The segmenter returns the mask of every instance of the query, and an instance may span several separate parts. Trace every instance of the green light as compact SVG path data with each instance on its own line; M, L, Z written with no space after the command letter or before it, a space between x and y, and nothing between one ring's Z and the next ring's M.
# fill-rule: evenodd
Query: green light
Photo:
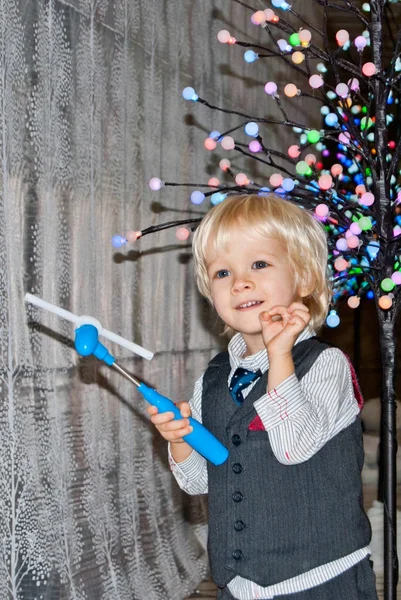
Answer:
M312 130L307 133L307 138L309 143L313 144L317 143L320 139L320 135L319 131L315 130Z
M292 33L289 39L289 44L292 46L300 46L301 44L301 42L298 33Z
M371 170L368 166L365 170L365 175L370 176L371 174Z
M310 169L309 165L305 162L307 161L299 161L296 165L295 169L298 174L303 175L307 174L307 173Z
M393 290L396 284L395 284L391 278L385 278L381 283L380 285L383 291L389 292Z
M366 129L368 129L374 125L374 123L372 119L367 117L364 117L361 119L360 128L362 131Z
M367 112L367 108L368 107L364 106L362 108L362 113L366 114Z
M368 230L372 228L372 222L370 218L371 217L366 217L362 217L358 220L358 224L361 230L364 231Z

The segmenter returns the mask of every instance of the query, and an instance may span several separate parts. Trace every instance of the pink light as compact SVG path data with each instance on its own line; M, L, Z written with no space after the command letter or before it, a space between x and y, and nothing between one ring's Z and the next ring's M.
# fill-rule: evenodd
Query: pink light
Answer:
M254 13L253 14L251 17L251 22L256 25L260 25L266 21L266 16L264 11L263 10L259 10Z
M331 172L334 177L336 177L342 174L343 173L343 169L342 165L335 163L337 164L333 164L331 168Z
M360 86L359 82L357 78L353 78L348 81L348 85L351 90L357 92L355 91L359 91L360 87Z
M215 149L217 145L217 143L213 138L207 137L204 142L204 146L207 150L211 151Z
M361 35L357 37L356 37L354 41L354 44L358 51L362 51L366 46L367 45L367 41L365 37Z
M277 93L277 86L275 82L269 81L271 82L267 82L264 87L265 92L269 95L273 95Z
M392 281L397 285L401 285L401 272L397 271L393 273L391 277Z
M160 190L163 184L163 183L159 178L153 177L149 182L149 186L153 191L157 191Z
M291 98L295 96L300 93L300 91L295 84L291 83L290 83L286 85L284 89L284 92L286 96Z
M349 32L343 29L341 30L339 30L336 34L336 40L339 46L341 47L346 43L349 41Z
M334 267L338 272L344 271L348 268L349 264L343 257L338 257L334 262Z
M208 185L214 187L219 187L220 183L219 179L215 177L209 178Z
M190 234L190 230L184 227L181 227L176 230L176 237L179 241L183 241L187 240Z
M311 154L307 154L304 159L306 163L310 166L314 165L316 163L317 159L317 158L314 154L310 153Z
M351 296L347 301L348 306L353 309L356 309L360 304L360 298L357 296Z
M348 145L350 142L350 136L349 132L342 132L338 137L339 142L345 145Z
M314 74L316 75L312 75L309 79L309 84L311 88L315 89L319 88L324 85L324 81L322 77L320 75Z
M360 184L356 186L355 191L355 192L357 195L361 195L366 192L366 188L365 185L361 184Z
M270 184L274 187L280 187L283 181L283 177L281 174L275 173L276 174L272 174L269 179Z
M348 247L352 249L360 247L359 246L359 241L360 241L358 237L354 235L353 235L349 237L348 236L347 241Z
M371 62L366 62L362 67L362 72L365 76L370 77L376 74L377 72L376 66Z
M298 145L293 145L288 148L288 154L290 157L295 159L296 158L301 154L301 151Z
M278 20L273 10L271 9L265 9L264 12L266 21L270 22Z
M318 183L319 187L323 190L327 190L331 188L333 181L331 175L323 175L319 178Z
M358 235L362 232L360 231L362 231L357 222L352 222L350 226L350 230L353 234Z
M221 30L220 30L217 35L217 38L220 43L227 43L231 36L228 30L223 30L225 29Z
M231 162L227 159L223 158L225 159L220 160L219 165L220 169L223 171L227 171L231 166Z
M235 178L235 181L238 185L243 186L248 184L249 182L249 180L245 173L238 173Z
M310 31L306 29L301 29L298 34L299 36L300 41L304 43L309 43L311 40L312 35Z
M234 149L235 145L235 143L234 139L230 136L225 136L222 140L221 142L221 146L226 150L230 150Z
M252 140L248 146L250 151L256 153L261 151L262 149L262 147L258 140Z
M370 192L366 192L362 194L362 195L358 200L359 204L365 205L366 206L370 206L374 203L375 199L374 194Z
M329 209L327 205L323 204L320 204L315 207L315 212L317 216L322 217L327 217L327 216L329 213Z
M140 231L128 231L125 235L125 237L128 243L133 243L142 236L142 232Z
M342 98L347 98L349 91L349 89L347 85L343 83L341 83L336 86L335 90L338 96Z

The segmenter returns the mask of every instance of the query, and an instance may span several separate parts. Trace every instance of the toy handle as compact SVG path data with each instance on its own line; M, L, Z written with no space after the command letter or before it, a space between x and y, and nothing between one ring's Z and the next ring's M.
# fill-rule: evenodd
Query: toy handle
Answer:
M182 438L189 444L189 445L206 459L215 465L219 465L225 462L228 456L228 451L222 443L198 421L189 416L190 425L193 427L193 431ZM179 410L173 402L153 389L146 386L145 384L141 383L138 389L147 401L158 408L159 412L173 412L175 420L183 418Z

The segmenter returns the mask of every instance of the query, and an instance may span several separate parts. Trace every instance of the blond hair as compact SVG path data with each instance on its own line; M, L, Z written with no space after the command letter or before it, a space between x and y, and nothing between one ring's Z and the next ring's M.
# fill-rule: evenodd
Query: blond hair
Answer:
M294 271L295 283L298 289L301 287L308 291L306 296L299 298L309 309L311 316L310 326L316 331L323 325L326 317L331 294L328 280L327 259L327 241L323 226L313 218L307 210L270 192L265 196L253 195L233 195L211 209L202 220L194 235L193 248L197 284L201 294L211 301L210 284L207 269L206 253L209 242L213 244L214 250L218 253L226 248L233 228L238 227L246 227L250 239L257 237L261 239L273 239L281 243L287 252L290 263Z

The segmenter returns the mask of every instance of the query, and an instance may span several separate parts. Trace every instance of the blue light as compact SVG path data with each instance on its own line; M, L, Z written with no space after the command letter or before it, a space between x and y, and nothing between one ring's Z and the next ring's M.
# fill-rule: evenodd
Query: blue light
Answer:
M289 192L293 190L295 186L295 183L293 179L289 178L285 178L282 183L282 188L287 192Z
M326 319L326 323L330 328L334 328L338 326L340 322L340 319L335 311L330 311L330 313Z
M184 99L194 101L194 102L198 100L198 96L195 91L194 88L190 87L185 87L182 93L182 95Z
M325 122L328 126L333 127L338 125L338 116L334 113L329 113L325 118Z
M227 195L220 192L216 192L214 193L213 193L210 199L211 199L211 203L214 205L216 205L220 203L225 199Z
M245 125L245 133L250 136L255 137L257 136L259 131L259 127L257 123L253 122L250 122Z
M259 57L259 55L253 51L251 50L247 50L244 54L244 60L248 63L252 63L256 61Z
M366 297L369 299L373 299L374 297L374 292L371 290L370 290L366 293Z
M221 136L220 132L215 130L214 129L211 133L210 131L209 137L213 139L214 140L218 141Z
M127 243L127 239L124 237L120 235L114 235L112 238L112 244L114 248L120 248Z
M191 193L190 199L193 204L201 204L205 198L205 194L202 192L198 190L196 190Z

